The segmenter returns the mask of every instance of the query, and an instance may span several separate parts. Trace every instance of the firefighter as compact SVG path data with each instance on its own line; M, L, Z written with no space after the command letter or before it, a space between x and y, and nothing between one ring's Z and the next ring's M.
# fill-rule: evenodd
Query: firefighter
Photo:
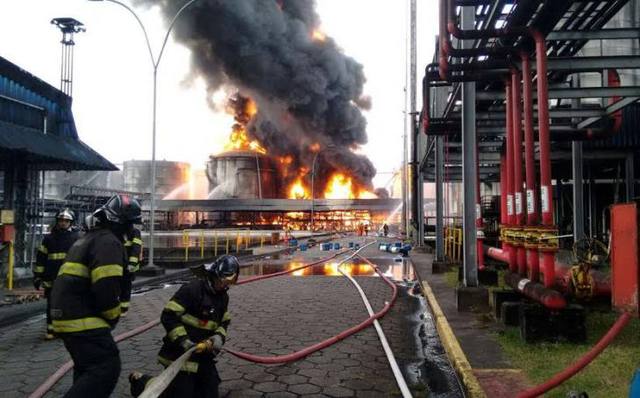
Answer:
M181 287L167 304L162 312L161 321L167 333L163 340L163 344L158 357L159 362L166 367L191 348L195 347L194 353L184 364L178 374L161 396L165 398L177 397L182 398L217 398L220 380L215 363L215 357L222 347L226 339L228 327L231 319L228 310L229 297L227 293L228 288L237 281L239 273L239 262L234 256L226 255L211 264L206 264L193 270L199 278ZM131 384L131 392L134 397L139 396L152 378L134 371L129 377Z
M139 270L142 251L142 242L140 230L132 225L129 231L126 233L124 246L126 251L127 265L123 271L121 299L121 316L126 316L129 309L131 295L132 283L135 279L135 275Z
M50 313L50 296L53 283L69 249L80 236L80 231L74 227L75 216L73 211L66 208L59 211L56 215L56 223L51 232L44 237L42 243L38 249L33 281L34 286L38 291L42 285L44 289L44 295L47 301L46 317L47 323L47 328L45 334L45 340L53 340L54 336Z
M121 313L120 294L123 267L127 264L123 242L125 233L129 230L132 224L141 222L141 208L137 201L125 195L115 195L103 206L94 212L95 226L91 229L70 248L65 261L60 270L51 294L51 313L55 333L61 337L74 363L73 385L65 396L69 398L82 397L100 398L109 396L115 387L120 373L121 364L118 349L110 332L118 322Z
M383 226L383 232L385 237L387 237L389 233L389 226L385 223Z

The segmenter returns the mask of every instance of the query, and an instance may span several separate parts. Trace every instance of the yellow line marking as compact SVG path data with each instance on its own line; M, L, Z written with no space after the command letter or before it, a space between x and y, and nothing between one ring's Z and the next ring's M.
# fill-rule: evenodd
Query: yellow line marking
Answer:
M423 280L421 284L424 293L431 308L439 335L445 349L452 363L460 376L470 398L485 398L487 397L478 380L473 373L473 370L450 326L434 295L432 290L427 281Z

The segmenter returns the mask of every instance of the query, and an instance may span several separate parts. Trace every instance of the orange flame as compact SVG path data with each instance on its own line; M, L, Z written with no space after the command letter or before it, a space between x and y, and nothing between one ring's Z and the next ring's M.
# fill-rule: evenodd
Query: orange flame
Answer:
M262 154L266 154L267 150L256 140L250 141L246 134L246 132L244 129L240 129L240 130L232 132L228 140L224 145L224 151L231 151L238 150L251 151L256 152Z
M325 42L327 37L326 34L319 29L317 28L318 29L314 29L312 33L312 38L314 41L321 42Z
M325 190L324 195L325 199L354 199L356 196L353 191L353 185L352 178L348 177L341 173L335 173L330 179Z
M319 143L315 143L310 146L310 151L315 153L319 151L320 149L320 145Z
M375 199L378 197L375 194L369 191L361 189L354 183L352 178L341 173L336 173L331 176L325 188L324 197L327 199Z
M226 111L234 115L236 122L232 127L232 131L227 141L224 145L224 151L230 151L239 150L256 152L262 154L266 154L267 150L256 140L250 140L247 134L246 127L256 114L258 110L257 105L252 99L247 98L243 108L239 110L229 106Z
M308 189L304 186L301 176L289 187L289 196L288 194L289 199L306 199L311 198Z

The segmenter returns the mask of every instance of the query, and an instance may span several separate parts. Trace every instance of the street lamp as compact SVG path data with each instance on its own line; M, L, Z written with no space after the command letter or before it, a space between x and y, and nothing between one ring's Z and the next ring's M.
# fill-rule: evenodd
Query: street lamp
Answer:
M114 3L123 7L133 15L143 31L153 69L153 109L152 146L151 177L151 191L150 220L148 266L153 268L154 264L154 251L155 207L156 185L156 130L157 108L157 75L160 62L170 34L179 16L191 5L198 0L190 0L182 6L173 18L166 33L157 60L154 56L146 29L141 20L131 7L117 0L87 0L90 1L105 1Z

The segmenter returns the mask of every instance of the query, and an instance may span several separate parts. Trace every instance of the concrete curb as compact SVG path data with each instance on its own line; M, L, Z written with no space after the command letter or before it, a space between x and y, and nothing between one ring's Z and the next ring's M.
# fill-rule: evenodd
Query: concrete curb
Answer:
M473 370L448 322L446 317L441 309L431 288L426 280L421 280L422 289L432 311L440 338L450 360L461 378L470 398L486 398L487 396L473 372Z

